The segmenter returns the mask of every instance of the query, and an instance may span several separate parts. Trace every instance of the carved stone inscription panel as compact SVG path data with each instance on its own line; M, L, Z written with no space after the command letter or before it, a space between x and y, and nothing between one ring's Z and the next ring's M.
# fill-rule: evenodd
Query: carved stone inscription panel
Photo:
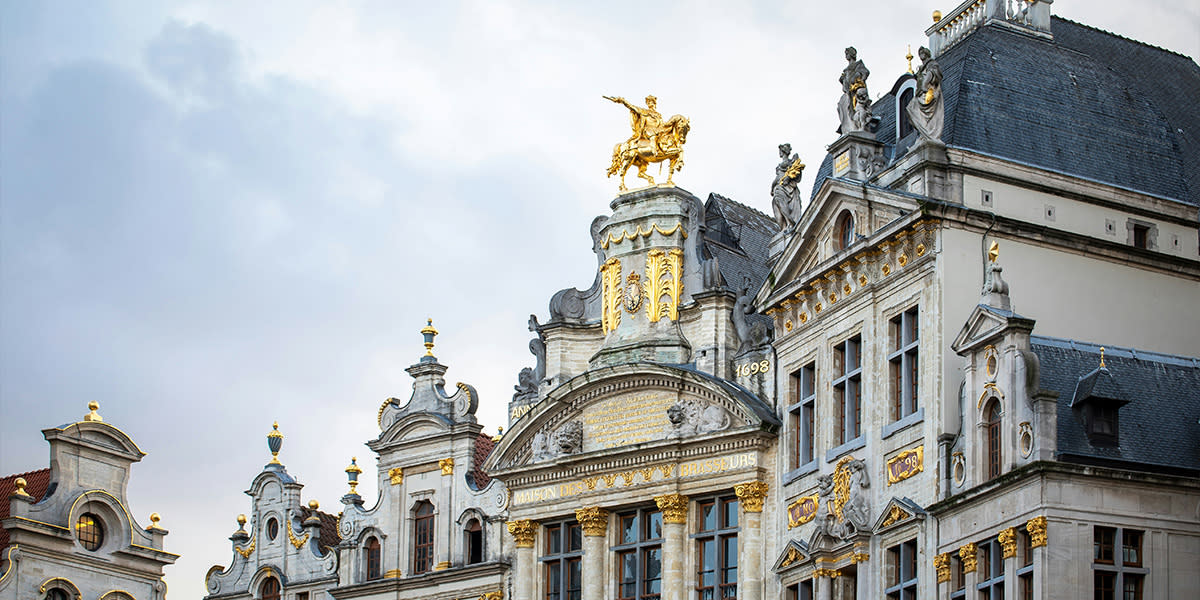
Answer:
M672 428L666 411L678 399L675 393L665 392L651 392L613 397L595 402L584 409L582 420L584 429L584 452L644 442L664 439Z

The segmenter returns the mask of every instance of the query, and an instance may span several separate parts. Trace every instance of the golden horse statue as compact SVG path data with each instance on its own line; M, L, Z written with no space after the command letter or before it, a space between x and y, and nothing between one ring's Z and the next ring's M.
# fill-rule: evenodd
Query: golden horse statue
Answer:
M604 96L609 100L626 106L630 111L633 134L630 139L614 146L611 164L607 172L607 176L619 175L621 179L619 191L628 191L623 179L631 166L638 166L638 177L647 181L648 185L654 185L656 180L645 171L651 163L659 163L661 172L662 162L668 161L668 174L666 183L672 184L673 173L683 169L683 149L690 127L688 119L680 115L674 115L664 123L656 109L656 99L652 96L646 97L647 107L643 108L629 103L622 98Z

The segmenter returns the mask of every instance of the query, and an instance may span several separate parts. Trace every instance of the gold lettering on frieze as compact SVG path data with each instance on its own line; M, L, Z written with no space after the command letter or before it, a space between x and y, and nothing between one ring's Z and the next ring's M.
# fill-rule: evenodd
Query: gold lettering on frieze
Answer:
M735 365L735 373L737 377L746 377L761 373L766 374L770 368L770 363L768 359L761 360L740 365Z
M676 401L674 396L660 393L613 397L596 403L586 409L582 419L584 426L585 450L604 449L662 439L670 425L666 410Z
M733 470L757 467L757 455L754 451L726 456L692 461L684 463L664 463L641 467L633 470L601 474L574 481L562 482L554 485L512 492L510 504L515 505L538 503L570 497L597 490L602 480L606 489L647 484L655 481L655 470L662 474L659 480L671 478L675 473L680 478L694 477L711 475Z

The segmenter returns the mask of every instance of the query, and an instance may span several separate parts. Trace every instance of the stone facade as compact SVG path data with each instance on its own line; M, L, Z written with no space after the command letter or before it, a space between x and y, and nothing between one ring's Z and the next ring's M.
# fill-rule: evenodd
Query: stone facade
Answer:
M168 531L159 525L158 513L150 515L150 525L142 526L128 511L127 487L131 465L146 455L124 431L102 420L93 401L82 421L42 430L50 446L50 469L4 479L9 510L2 520L6 543L0 546L0 600L76 600L81 598L111 600L162 600L167 592L162 577L164 567L173 563L179 556L165 551L163 543Z

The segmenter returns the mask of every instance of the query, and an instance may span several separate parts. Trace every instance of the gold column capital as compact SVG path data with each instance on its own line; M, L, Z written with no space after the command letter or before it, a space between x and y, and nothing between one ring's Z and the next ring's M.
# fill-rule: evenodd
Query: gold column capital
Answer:
M519 520L517 521L509 521L506 523L509 533L513 536L517 548L534 548L538 523L531 520Z
M455 462L451 456L450 458L440 459L438 464L441 470L441 475L452 475L453 473Z
M1047 546L1047 520L1045 516L1038 516L1028 521L1026 525L1028 531L1031 537L1031 545L1033 548Z
M822 568L818 568L813 571L813 577L816 578L825 577L832 578L836 578L841 575L839 571L835 569Z
M592 537L602 537L606 535L609 514L608 511L599 507L584 507L576 510L576 519L580 522L585 536Z
M1017 552L1016 531L1015 527L1010 527L1001 531L997 537L997 541L1002 545L1002 557L1005 559L1015 557Z
M689 500L687 496L676 494L669 494L655 497L654 499L659 510L662 511L664 523L685 524L687 523Z
M934 556L933 562L937 575L937 581L940 583L949 581L951 574L951 559L949 553L942 553Z
M768 490L769 486L766 482L758 481L749 482L738 484L734 486L735 492L741 503L743 508L747 512L762 512L764 503Z
M397 467L389 469L388 474L391 485L398 485L402 484L403 480L403 469L400 467Z
M959 555L962 561L964 573L976 571L977 563L977 548L975 543L968 543L959 548Z

